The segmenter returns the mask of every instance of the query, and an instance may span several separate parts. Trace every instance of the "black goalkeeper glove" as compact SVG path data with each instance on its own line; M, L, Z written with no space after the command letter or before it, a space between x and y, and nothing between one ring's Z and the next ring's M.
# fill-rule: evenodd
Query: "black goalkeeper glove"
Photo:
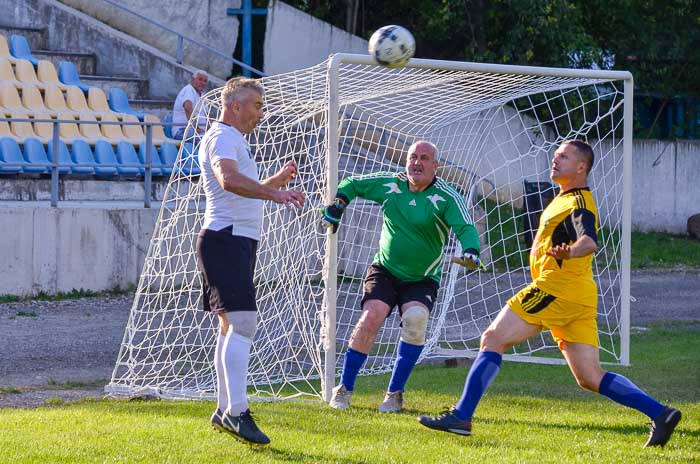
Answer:
M332 227L332 232L335 233L337 232L342 215L347 205L347 203L341 199L336 197L335 201L330 205L325 207L320 210L321 218L321 224L325 227Z
M482 262L479 257L479 252L473 248L469 248L463 253L462 257L453 257L452 262L460 265L470 270L474 270L478 269L482 271L486 270L485 266Z

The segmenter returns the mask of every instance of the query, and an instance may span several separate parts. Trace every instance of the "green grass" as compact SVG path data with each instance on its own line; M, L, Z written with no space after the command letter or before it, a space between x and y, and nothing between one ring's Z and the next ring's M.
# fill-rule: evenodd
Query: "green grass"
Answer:
M700 240L694 240L687 236L683 236L659 233L650 233L632 232L632 269L657 268L666 268L682 266L689 267L700 267Z
M360 377L350 411L335 411L318 402L257 403L252 406L259 424L272 438L272 444L264 449L253 449L209 429L207 420L214 406L213 402L171 402L85 401L68 405L53 400L50 407L0 410L2 462L43 463L50 462L90 463L97 462L219 463L224 462L277 463L411 463L493 462L498 463L574 463L700 462L700 355L697 350L698 330L669 325L632 336L632 368L614 367L663 402L670 402L681 409L685 416L673 438L664 449L641 449L647 433L645 416L578 388L566 367L505 362L500 374L478 408L474 423L474 436L464 437L432 431L418 425L414 416L424 413L435 413L456 401L462 388L467 369L436 366L418 366L410 382L407 397L408 412L388 416L376 412L389 376Z
M135 290L135 286L127 286L126 288L116 287L113 289L105 291L97 291L82 289L74 289L69 292L59 292L54 294L50 294L42 291L34 295L25 296L9 295L0 295L0 304L5 303L11 303L25 301L50 301L73 300L83 298L95 297L116 296L128 294L133 294ZM18 313L18 316L26 315Z

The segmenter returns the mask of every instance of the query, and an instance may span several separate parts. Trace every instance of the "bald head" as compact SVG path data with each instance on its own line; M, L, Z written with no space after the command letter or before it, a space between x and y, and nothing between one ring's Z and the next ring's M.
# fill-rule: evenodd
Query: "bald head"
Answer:
M437 148L433 143L423 140L419 140L412 144L409 148L407 155L406 171L410 187L412 191L421 191L428 187L433 181L435 177L438 165L437 158Z

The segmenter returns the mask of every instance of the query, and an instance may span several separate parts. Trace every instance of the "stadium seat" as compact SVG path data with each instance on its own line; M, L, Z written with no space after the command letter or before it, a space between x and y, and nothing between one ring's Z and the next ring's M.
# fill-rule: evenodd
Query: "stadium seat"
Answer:
M58 113L66 113L71 114L75 116L77 113L69 108L66 103L63 93L59 88L53 85L47 85L44 95L44 101L47 108Z
M77 164L95 164L95 159L88 143L82 140L75 140L72 146L71 157L73 162ZM95 168L90 166L73 166L73 172L81 174L95 174Z
M117 175L118 171L116 167L118 163L111 144L105 141L99 141L95 144L94 151L95 162L99 165L95 167L95 174L99 176L110 176Z
M63 83L67 85L71 85L76 86L81 89L84 93L88 93L90 87L80 81L79 75L75 66L72 62L65 61L61 61L58 65L58 74L59 80Z
M74 85L68 85L66 92L66 103L69 109L81 115L85 113L93 113L92 109L88 107L87 101L84 94L80 88Z
M21 103L19 94L16 87L9 83L2 83L0 86L0 107L6 110L10 113L17 111L27 111Z
M101 131L99 124L90 124L90 122L97 122L96 118L90 113L81 113L79 120L79 129L81 134L85 141L91 145L93 145L99 140L104 140L114 145L118 143L120 139L113 140L105 138ZM86 124L83 122L89 122Z
M156 166L162 164L162 163L156 147L153 143L151 146L151 164ZM145 165L146 163L146 149L147 145L144 143L140 143L138 153L139 161ZM161 176L165 174L161 167L152 167L152 176ZM145 168L141 169L141 174L144 175L145 173Z
M183 153L181 161L180 160L183 173L187 175L199 175L201 172L198 162L198 158L197 154L198 148L198 144L195 145L191 143L183 143Z
M71 158L70 153L64 141L60 140L58 142L58 162L62 167L58 169L61 174L70 172L77 173L73 165L73 161ZM53 144L51 141L48 145L48 154L49 160L53 161Z
M25 59L32 63L33 66L38 66L39 60L32 55L30 47L25 37L18 35L11 35L9 42L9 49L11 54L16 58Z
M176 163L178 154L178 147L171 143L163 143L160 148L160 157L162 162L165 167L161 168L164 173L169 176L172 172Z
M122 131L121 126L117 124L100 124L101 130L104 137L111 140L124 140L124 135ZM101 120L103 123L110 122L119 122L116 116L112 113L108 113L103 115Z
M26 109L32 112L46 112L48 111L44 104L43 97L42 99L41 93L38 87L32 84L25 84L22 89L22 94L21 98L22 104Z
M73 140L82 138L78 125L74 122L61 122L59 126L59 131L60 137L70 144ZM70 113L60 112L57 116L57 120L62 120L75 121L74 116Z
M175 140L173 139L172 130L172 126L170 125L165 125L164 128L164 132L167 138ZM163 118L163 122L166 123L172 123L172 113L167 113Z
M117 146L117 159L120 164L139 164L140 162L134 147L130 142L122 141ZM137 175L141 173L142 168L126 166L117 166L118 174L127 175Z
M0 82L14 85L16 88L20 89L23 85L16 78L12 67L12 63L8 59L0 57Z
M11 55L6 37L0 33L0 59L5 59L12 64L16 63L16 58Z
M33 122L34 133L42 142L46 143L53 138L53 131L54 123L48 122ZM48 113L38 112L34 114L34 120L45 120L52 119L52 116Z
M133 115L141 121L144 121L145 114L133 110L130 106L127 94L121 88L113 87L109 91L109 106L113 112Z
M95 87L90 87L88 93L88 105L94 112L102 114L111 114L112 112L107 101L106 97L104 93L101 88Z
M24 139L31 137L36 137L31 122L11 121L10 126L12 134L21 144ZM27 113L21 112L16 112L12 114L12 118L24 119L28 119L29 117Z
M5 137L15 138L12 135L9 124L9 122L5 121L0 121L0 138ZM1 112L0 113L0 117L4 117L3 118L7 117L6 115Z
M167 142L174 144L178 147L181 141L167 137L163 125L156 125L161 122L159 118L153 115L147 114L145 115L144 122L152 123L156 124L152 126L152 140L155 145L159 146Z
M0 140L0 173L18 173L22 172L23 167L19 165L15 166L8 166L8 164L15 163L24 163L24 159L22 158L22 154L18 144L14 139L7 137L2 137Z
M56 69L52 62L47 60L40 60L37 71L37 77L39 81L46 85L53 85L58 87L63 91L67 91L67 86L63 83L59 81Z
M25 166L24 172L43 173L51 172L51 162L41 141L35 138L29 138L24 141L24 159L32 166ZM70 172L70 168L59 167L59 173L64 174Z
M25 59L18 59L15 65L15 74L16 78L20 83L25 84L31 84L36 86L43 90L46 88L46 84L43 83L38 80L34 66L32 63Z
M142 126L132 125L123 125L122 130L125 138L131 143L135 145L139 144L145 141L145 135ZM137 123L139 122L138 118L130 114L124 114L123 121L121 122L132 123Z

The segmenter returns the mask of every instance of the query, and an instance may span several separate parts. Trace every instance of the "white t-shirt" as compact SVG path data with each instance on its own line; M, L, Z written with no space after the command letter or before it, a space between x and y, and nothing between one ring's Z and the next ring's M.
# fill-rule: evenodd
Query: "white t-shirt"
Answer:
M181 128L186 127L188 120L183 106L186 101L191 100L193 112L196 106L196 105L200 98L200 95L192 85L188 84L180 90L176 98L173 109L173 120L172 133L174 134Z
M255 180L259 180L257 166L248 144L242 134L237 129L216 120L204 135L199 146L198 157L206 200L203 228L216 231L232 225L232 235L247 237L256 240L260 240L262 226L263 208L263 200L248 198L223 190L212 171L212 163L218 160L229 159L236 161L239 173Z

